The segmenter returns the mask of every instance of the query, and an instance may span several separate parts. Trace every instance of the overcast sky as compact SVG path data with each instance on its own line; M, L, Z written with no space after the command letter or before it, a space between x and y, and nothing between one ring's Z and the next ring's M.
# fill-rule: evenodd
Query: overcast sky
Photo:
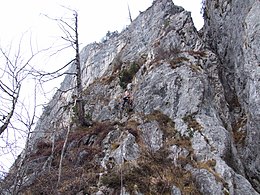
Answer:
M144 11L151 5L153 0L75 0L71 1L67 0L0 0L0 24L1 28L0 33L0 47L4 48L11 43L15 48L15 43L20 39L23 33L27 32L26 34L30 36L35 46L41 48L50 46L54 42L62 35L56 23L46 18L44 14L54 18L67 17L71 17L70 12L62 7L63 6L77 10L79 15L79 37L81 45L81 48L94 41L98 42L105 36L107 31L113 31L118 30L119 32L126 27L130 23L128 15L127 3L129 5L133 19L137 17L140 11ZM183 6L186 10L191 11L195 25L198 30L203 26L203 21L200 14L201 0L172 0L177 5ZM8 168L13 161L13 157L0 156L0 166L4 159L5 161L5 167ZM64 55L58 57L58 61L62 59L66 62L70 61L74 56L72 55L65 56L69 59L65 59ZM22 49L24 53L28 48L29 43L25 42Z
M15 38L19 38L23 32L28 31L32 32L33 37L36 37L39 44L46 43L46 40L51 41L56 36L58 36L57 30L57 26L55 26L54 22L49 20L41 14L46 14L53 17L69 16L65 14L66 10L61 5L77 10L79 14L79 30L80 40L83 46L90 42L99 41L105 35L108 30L112 31L116 30L121 31L125 26L129 24L127 5L128 2L131 11L134 19L139 13L139 11L143 11L149 7L152 3L152 0L74 0L72 1L66 0L0 0L1 4L0 9L0 23L1 27L0 38L0 43L9 43ZM174 4L183 6L186 10L191 11L197 28L202 28L203 22L200 14L201 0L173 0Z

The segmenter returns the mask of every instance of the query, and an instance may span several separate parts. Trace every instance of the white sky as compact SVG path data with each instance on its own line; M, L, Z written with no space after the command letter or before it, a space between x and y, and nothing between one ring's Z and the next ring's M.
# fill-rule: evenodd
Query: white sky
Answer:
M66 0L0 0L0 23L1 27L0 38L0 43L8 43L14 39L14 37L20 37L21 33L30 30L37 39L38 43L47 42L44 40L49 39L49 41L55 37L53 36L58 36L57 31L57 27L54 22L49 20L40 14L46 14L52 17L59 17L64 16L67 10L59 6L62 5L78 10L79 16L79 33L81 41L84 46L88 43L101 40L100 39L105 35L108 30L112 31L116 30L121 31L122 28L129 24L127 5L128 2L134 19L139 13L139 11L143 11L149 7L152 3L152 0L74 0L72 1ZM173 0L174 4L183 6L186 10L191 11L197 28L201 28L203 23L200 13L201 0Z
M79 15L79 37L81 44L81 48L92 42L96 41L99 42L106 34L108 30L113 31L118 30L119 32L130 23L128 13L127 2L130 8L133 20L139 13L139 11L144 11L151 5L153 0L75 0L71 1L67 0L0 0L0 24L1 28L0 33L0 47L4 48L12 42L12 47L15 47L16 41L20 40L23 33L27 32L26 34L32 38L34 48L38 47L39 48L47 47L56 42L59 37L63 35L55 22L46 18L43 14L56 18L65 17L71 17L71 12L66 11L62 6L68 7L77 10ZM201 0L173 0L174 3L183 7L187 10L191 12L196 28L199 29L203 26L203 20L200 14ZM60 66L60 67L69 61L74 57L74 54L70 55L63 55L55 58ZM4 159L6 168L13 162L13 158L6 156L0 156L0 166ZM26 54L30 44L25 42L23 50ZM48 64L48 57L47 55L44 63Z

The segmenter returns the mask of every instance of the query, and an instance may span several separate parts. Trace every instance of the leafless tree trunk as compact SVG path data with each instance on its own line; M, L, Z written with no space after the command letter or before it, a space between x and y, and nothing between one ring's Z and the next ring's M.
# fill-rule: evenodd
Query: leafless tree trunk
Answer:
M128 10L130 22L132 23L133 20L132 19L130 8L128 3Z
M86 123L85 118L85 113L83 101L83 89L82 84L81 67L79 50L79 46L78 29L78 15L76 11L75 12L74 14L75 18L75 50L76 54L75 58L76 72L76 79L77 81L76 86L78 99L77 103L77 107L79 124L81 124L83 127Z
M72 25L67 22L61 18L62 19L54 19L47 16L45 16L57 22L60 28L63 32L65 34L61 38L67 42L68 44L69 45L58 51L58 52L64 49L70 48L74 48L73 49L75 53L75 58L70 62L74 62L75 69L75 73L70 73L66 72L60 73L61 69L62 70L69 65L71 65L71 63L65 64L67 65L58 70L51 73L42 73L38 72L38 76L42 77L44 76L48 76L59 73L58 74L58 76L54 76L52 79L64 74L69 74L73 76L76 76L76 81L75 88L69 89L72 90L76 90L75 103L75 112L77 120L77 124L81 126L85 126L91 124L86 120L85 115L84 105L83 94L82 77L81 73L82 69L79 50L79 43L78 22L78 13L74 10L68 10L73 11L73 17L74 15L73 22L74 22Z

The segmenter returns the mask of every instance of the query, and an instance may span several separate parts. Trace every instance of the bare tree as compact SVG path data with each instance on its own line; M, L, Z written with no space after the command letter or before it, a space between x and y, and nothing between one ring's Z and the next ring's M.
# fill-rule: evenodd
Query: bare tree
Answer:
M76 56L75 57L76 75L77 84L76 85L78 100L76 106L77 104L78 118L79 122L81 125L85 125L86 124L85 117L85 113L83 101L82 97L83 95L82 79L81 72L80 56L79 51L79 45L78 28L78 15L76 11L74 11L75 23L75 30L74 28L75 35L75 39L72 39L73 42L75 46L75 52Z
M38 55L46 50L42 50L34 51L31 40L31 37L27 40L24 33L18 43L4 47L0 47L0 119L0 157L1 155L0 167L2 168L1 177L5 177L9 168L16 157L22 150L26 141L30 136L37 117L36 116L36 100L33 101L24 95L30 93L30 97L36 97L36 85L28 79L32 79L31 74L32 68ZM27 84L31 82L31 89Z
M0 135L7 129L11 122L11 120L15 112L15 111L20 93L22 83L27 76L26 72L25 74L25 69L28 67L29 63L33 56L26 61L25 63L21 64L20 63L20 54L19 56L20 50L20 44L19 47L17 54L14 59L10 58L8 52L4 51L1 47L0 49L1 55L5 60L5 67L1 68L0 67L1 75L0 85L1 95L1 104L0 110L1 118Z
M82 126L86 126L90 124L89 121L86 120L85 115L83 96L82 76L81 73L82 70L79 49L79 44L78 21L78 15L77 11L69 9L69 10L73 12L73 18L70 19L70 21L73 21L73 24L69 24L68 19L58 18L50 18L49 16L45 15L47 17L52 20L53 20L58 23L59 28L61 29L64 35L60 37L67 43L64 47L63 47L55 52L55 54L62 51L63 50L68 48L72 48L74 50L75 56L71 61L61 68L56 70L52 72L42 72L38 71L37 70L36 75L41 78L47 77L50 78L44 81L47 81L52 80L64 75L68 74L76 77L76 85L73 87L65 91L66 92L69 90L75 90L76 93L74 99L75 112L77 120L77 124L81 125ZM71 65L75 67L74 68L75 72L71 72L65 71L65 67L66 68Z
M24 96L24 92L25 86L30 76L31 66L32 66L31 62L40 52L33 53L32 51L26 59L22 55L22 39L21 39L16 52L12 54L12 46L7 50L0 48L1 59L5 62L3 67L0 67L1 80L0 81L0 112L1 116L0 127L1 131L0 144L0 155L2 157L0 164L3 168L4 172L1 172L1 178L5 177L6 189L1 182L0 191L12 194L18 194L19 191L24 179L25 169L22 167L25 161L25 156L27 152L27 144L33 129L36 119L37 106L36 105L36 85L31 89L26 88L30 91L30 96L34 99L26 100ZM17 165L13 164L13 168L15 167L16 171L14 175L7 174L8 169L12 162L6 162L5 158L10 158L12 155L13 161L21 151L25 143L25 148L20 156L19 162Z
M10 50L5 50L0 47L0 58L5 61L5 67L0 66L0 135L6 134L8 136L11 130L14 132L21 132L26 140L27 138L26 146L23 153L28 153L27 149L28 141L32 132L32 129L36 119L36 103L33 107L33 113L21 99L21 94L24 85L30 76L34 77L38 76L40 83L43 78L48 78L44 81L52 80L66 74L68 74L75 77L76 85L68 90L75 90L76 94L75 101L74 103L78 124L84 126L90 124L85 118L85 114L83 98L83 92L81 70L81 64L79 50L78 18L78 13L73 9L73 14L72 25L67 22L63 19L54 19L58 24L64 35L62 39L69 44L61 49L73 48L76 56L71 61L62 67L52 72L44 72L36 70L32 62L35 57L39 52L34 53L32 47L29 57L23 58L22 54L23 54L21 46L22 41L19 43L17 52L13 55ZM12 188L9 190L14 194L19 193L20 187L24 182L24 176L26 169L24 165L26 162L25 154L21 158L20 156L16 175L12 177ZM74 66L75 72L70 73L63 70L70 65ZM62 161L61 159L60 170L60 175L61 173ZM20 128L22 124L23 128ZM60 52L61 50L56 51Z
M132 19L130 8L128 3L127 6L128 4L128 11L130 22L132 23L133 20Z

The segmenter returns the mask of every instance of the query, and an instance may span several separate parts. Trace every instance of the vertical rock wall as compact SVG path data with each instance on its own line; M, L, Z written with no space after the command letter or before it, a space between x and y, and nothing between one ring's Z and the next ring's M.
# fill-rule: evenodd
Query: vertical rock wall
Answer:
M214 49L221 61L221 65L219 68L221 78L225 91L225 97L229 105L231 116L230 121L234 135L234 139L241 159L245 168L245 174L260 192L260 151L260 79L260 29L260 0L220 0L216 1L211 0L207 0L204 15L205 19L204 36L210 47Z

